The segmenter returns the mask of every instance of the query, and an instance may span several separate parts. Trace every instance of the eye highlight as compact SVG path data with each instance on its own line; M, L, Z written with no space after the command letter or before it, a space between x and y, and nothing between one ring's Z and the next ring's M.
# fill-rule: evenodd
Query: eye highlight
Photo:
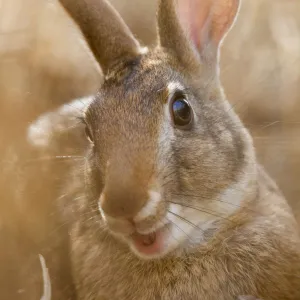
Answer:
M170 112L174 125L182 129L188 129L192 123L193 119L193 112L191 107L189 103L184 95L180 93L176 93L173 98L170 102Z

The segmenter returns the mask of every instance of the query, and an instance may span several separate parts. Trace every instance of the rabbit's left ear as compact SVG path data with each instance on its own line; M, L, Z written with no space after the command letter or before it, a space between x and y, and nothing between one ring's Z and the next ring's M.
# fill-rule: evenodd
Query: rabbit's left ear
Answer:
M217 58L219 47L226 34L230 29L235 20L240 4L240 0L160 0L159 6L158 21L159 40L162 47L170 49L177 54L179 58L184 59L186 63L193 62L196 51L204 60Z
M97 61L98 61L101 66L105 75L118 61L131 60L138 56L142 53L142 49L130 30L116 10L112 6L109 1L105 0L60 0L60 2L65 9L77 24L81 30Z

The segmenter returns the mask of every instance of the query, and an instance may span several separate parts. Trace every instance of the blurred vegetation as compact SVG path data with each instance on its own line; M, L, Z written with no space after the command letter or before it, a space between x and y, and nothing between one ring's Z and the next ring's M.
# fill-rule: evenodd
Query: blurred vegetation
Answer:
M0 133L0 229L7 228L21 236L18 246L23 249L22 255L27 256L26 243L37 244L53 224L49 226L47 216L51 210L51 194L43 185L49 178L41 176L39 190L35 190L33 200L23 197L24 183L20 184L25 175L19 170L20 163L29 157L34 156L34 152L27 147L25 132L28 124L41 114L75 98L95 92L101 83L101 73L82 39L79 31L55 0L0 0ZM238 20L222 47L221 60L221 74L226 94L236 110L252 132L260 161L277 181L291 205L300 222L300 61L300 0L244 0ZM155 41L155 18L156 0L111 0L137 37L147 45L153 45ZM14 268L10 267L4 276L15 278ZM0 254L1 259L8 260L15 256L11 253L3 259ZM0 241L8 242L2 234ZM48 204L44 205L45 196L48 200ZM38 179L31 177L31 183ZM1 273L0 284L4 280Z

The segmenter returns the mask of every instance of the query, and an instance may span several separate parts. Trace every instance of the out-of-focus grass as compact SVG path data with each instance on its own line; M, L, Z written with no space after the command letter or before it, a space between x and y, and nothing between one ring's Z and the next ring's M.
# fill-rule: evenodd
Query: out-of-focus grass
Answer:
M79 42L79 33L72 25L70 20L55 1L27 0L1 0L0 5L0 79L1 111L21 125L23 121L30 120L41 112L47 110L78 96L95 91L99 83L99 73L95 68L93 60L88 53L84 44Z

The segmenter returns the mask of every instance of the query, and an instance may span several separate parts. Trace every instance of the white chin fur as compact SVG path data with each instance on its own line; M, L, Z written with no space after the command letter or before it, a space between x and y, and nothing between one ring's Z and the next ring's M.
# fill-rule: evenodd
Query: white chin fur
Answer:
M242 205L245 195L249 195L252 190L248 190L251 179L251 176L246 172L239 178L240 179L218 195L216 199L213 199L207 203L191 204L191 207L182 206L178 204L171 204L167 216L168 220L175 224L171 227L170 234L174 240L170 240L169 245L169 249L178 247L187 248L193 247L208 242L207 237L204 236L204 233L209 230L216 230L218 225L216 221L226 218L236 212ZM173 202L182 203L182 201L178 200Z
M218 229L217 221L227 217L237 211L242 204L246 194L250 192L248 189L251 178L245 171L244 174L240 176L239 180L218 195L216 199L212 199L209 203L201 203L188 207L172 203L169 207L165 220L168 223L164 238L164 245L160 251L154 254L146 255L139 252L131 242L129 242L132 251L138 256L144 259L151 259L160 258L175 250L188 250L208 242L209 236L204 236L204 233L208 230L212 230L214 231ZM174 202L182 203L182 199L176 199ZM252 169L249 165L248 172ZM198 210L194 208L200 208Z
M146 204L139 212L134 218L134 221L137 222L143 221L145 219L154 214L155 216L157 208L157 207L159 203L161 200L161 196L159 192L153 191L151 190L147 193L149 193L149 199Z

